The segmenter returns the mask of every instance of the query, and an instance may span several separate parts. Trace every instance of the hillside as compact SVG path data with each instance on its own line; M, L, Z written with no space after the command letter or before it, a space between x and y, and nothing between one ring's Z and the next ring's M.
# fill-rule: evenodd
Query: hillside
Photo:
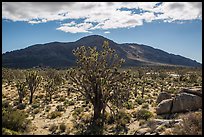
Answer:
M150 65L177 65L195 67L201 67L201 64L193 60L177 55L171 54L161 50L153 48L149 46L132 43L118 44L113 41L101 36L97 35L92 35L90 36L84 37L74 42L69 42L65 43L59 42L54 42L43 44L39 44L30 46L24 49L16 50L2 54L2 66L10 68L31 68L37 66L47 66L57 68L63 68L73 66L75 65L75 58L73 54L72 55L72 50L80 46L96 46L100 51L103 43L106 39L108 41L111 48L115 49L117 54L121 57L125 59L126 61L124 65L127 66Z

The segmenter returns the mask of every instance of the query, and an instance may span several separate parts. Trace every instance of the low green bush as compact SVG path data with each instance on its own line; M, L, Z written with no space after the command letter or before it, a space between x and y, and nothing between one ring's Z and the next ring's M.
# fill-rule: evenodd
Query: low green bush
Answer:
M127 109L133 109L134 107L132 102L128 101L129 102L125 102L124 105Z
M50 130L53 134L58 128L59 127L55 124L52 124L49 129L49 132Z
M57 117L61 117L62 115L62 113L57 111L52 111L54 112L49 113L47 117L50 119L55 119Z
M65 132L66 128L66 127L65 123L61 123L59 127L61 132Z
M2 108L7 108L11 105L9 105L9 101L5 100L2 100Z
M25 113L23 111L19 110L13 110L10 108L6 109L3 109L2 112L2 127L16 131L22 131L22 132L27 130L29 123L30 125L30 120L27 120L26 117Z
M148 103L144 103L143 105L142 103L142 108L144 108L148 109L149 108L149 104Z
M61 98L57 101L61 101L62 102L66 100L66 98L64 97L59 97Z
M45 112L49 112L51 108L51 106L47 106L45 109Z
M153 116L152 112L149 111L145 109L141 109L137 111L138 112L133 113L133 117L138 119L138 120L142 119L146 120L152 117L153 117Z
M32 106L34 109L39 107L41 105L37 103L36 104L32 104Z
M70 106L74 105L74 101L72 100L65 100L63 104L66 105Z
M38 108L32 111L34 112L32 113L36 114L40 112L40 109Z
M18 103L17 109L18 109L22 110L26 108L26 105L24 103L20 103L19 105Z
M145 101L143 98L139 97L138 98L137 97L135 101L138 102L136 103L140 105L144 103Z
M6 128L2 128L2 135L20 135L20 133Z
M56 111L61 111L59 112L64 111L65 111L65 109L63 105L59 105L57 106L56 107Z
M122 111L119 111L116 117L116 119L118 122L119 123L122 125L125 125L130 122L131 116L129 113L125 113L127 112L120 110Z

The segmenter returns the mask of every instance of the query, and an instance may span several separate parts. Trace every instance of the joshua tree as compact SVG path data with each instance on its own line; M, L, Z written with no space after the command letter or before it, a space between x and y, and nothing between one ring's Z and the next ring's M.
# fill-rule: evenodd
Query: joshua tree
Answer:
M162 86L161 84L161 91L162 93L164 86L164 82L166 81L164 81L167 76L168 76L165 72L161 71L160 70L159 77L160 77L162 81L161 82Z
M23 102L22 101L26 94L26 84L27 83L18 81L16 85L19 97L19 104Z
M77 65L78 65L76 69L70 69L68 72L71 82L73 83L71 89L72 91L79 92L93 105L94 109L93 123L94 125L103 126L104 122L104 116L105 108L108 107L112 110L113 107L110 107L110 104L117 107L121 106L124 102L128 100L129 91L132 89L132 78L129 71L127 72L119 72L118 69L122 64L125 60L119 58L117 54L113 53L116 51L109 47L108 41L105 41L103 45L103 51L97 51L95 47L90 47L86 48L83 46L74 50L73 49L73 53L77 58Z
M46 71L46 77L44 77L48 80L44 87L46 91L46 100L48 96L49 97L49 101L53 100L52 99L52 95L54 95L57 90L63 82L63 78L62 77L57 70L51 69L50 69Z
M52 79L48 81L46 85L45 83L46 96L46 100L47 100L47 96L49 96L49 101L53 100L52 99L52 96L58 88L58 86L56 85L54 80Z
M32 71L26 74L26 82L28 85L28 87L30 91L30 100L29 104L32 104L32 101L34 93L39 85L40 85L41 79L42 81L41 75L40 77L36 71Z

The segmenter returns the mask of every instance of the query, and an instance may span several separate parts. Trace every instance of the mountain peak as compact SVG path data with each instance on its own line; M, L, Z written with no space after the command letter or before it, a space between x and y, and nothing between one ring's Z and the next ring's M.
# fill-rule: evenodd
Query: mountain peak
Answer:
M88 43L86 42L91 43L103 43L105 41L109 41L109 44L117 44L111 40L100 35L88 35L90 36L86 36L76 41L78 43Z

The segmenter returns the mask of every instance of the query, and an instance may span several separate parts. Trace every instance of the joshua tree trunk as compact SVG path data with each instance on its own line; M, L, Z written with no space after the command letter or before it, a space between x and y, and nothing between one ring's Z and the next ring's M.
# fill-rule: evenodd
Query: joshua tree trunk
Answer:
M144 96L144 86L143 84L142 91L142 99Z
M52 99L52 95L50 93L49 98L50 103Z
M32 104L33 96L33 92L31 92L30 101L29 105L30 104Z
M103 107L102 95L101 90L98 89L98 84L96 84L94 90L95 88L95 93L94 108L94 119L93 117L94 121L94 124L96 122L97 124L100 119L102 115L102 112L101 114Z
M23 99L22 97L19 97L19 104L21 104Z

